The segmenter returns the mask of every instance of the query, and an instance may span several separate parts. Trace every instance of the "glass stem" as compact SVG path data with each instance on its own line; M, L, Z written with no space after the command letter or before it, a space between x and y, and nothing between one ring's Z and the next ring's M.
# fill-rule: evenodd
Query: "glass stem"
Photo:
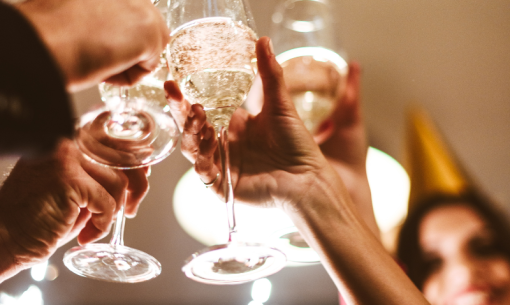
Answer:
M228 130L228 126L223 126L215 126L216 135L218 140L222 174L222 183L224 198L226 204L228 224L229 228L229 237L228 241L231 242L234 240L234 236L236 232L236 225L234 209L234 197L232 184L231 180L230 165L229 153Z
M120 209L117 213L117 215L114 226L114 230L110 243L111 246L115 248L117 246L123 246L124 244L124 236L125 218L124 214L125 206L127 198L127 192L126 192L124 201Z

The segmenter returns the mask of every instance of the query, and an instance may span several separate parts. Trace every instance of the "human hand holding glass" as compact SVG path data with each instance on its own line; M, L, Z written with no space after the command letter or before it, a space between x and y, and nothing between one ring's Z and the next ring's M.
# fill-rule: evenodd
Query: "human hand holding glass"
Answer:
M283 0L272 16L273 24L271 36L273 38L278 61L282 66L286 83L297 110L306 127L314 136L318 133L322 123L329 117L337 106L337 102L345 91L348 69L347 62L337 52L330 6L328 0Z
M215 182L217 177L221 177L224 198L226 203L229 229L228 243L211 247L194 254L182 269L188 277L200 282L212 284L234 284L243 283L275 273L285 266L285 255L279 251L264 245L244 243L236 239L236 228L234 210L234 195L231 178L228 135L228 131L232 115L244 101L254 79L255 47L257 36L254 31L253 19L245 1L219 0L204 2L185 0L171 0L169 13L171 36L168 51L168 61L171 74L190 103L202 105L208 119L214 128L209 134L215 133L218 138L221 176L216 172L215 177L207 181Z
M86 158L95 163L117 169L130 169L144 167L160 162L175 149L179 135L179 130L167 107L163 86L168 74L165 57L161 57L159 67L132 87L120 87L104 83L99 86L100 92L105 105L82 116L77 127L76 143ZM148 280L160 274L162 266L155 258L141 251L124 246L123 235L125 218L123 205L117 215L113 236L109 244L90 244L70 249L65 255L64 262L71 271L83 276L101 280L117 282L138 282ZM167 8L164 3L163 14ZM125 197L130 196L126 192Z

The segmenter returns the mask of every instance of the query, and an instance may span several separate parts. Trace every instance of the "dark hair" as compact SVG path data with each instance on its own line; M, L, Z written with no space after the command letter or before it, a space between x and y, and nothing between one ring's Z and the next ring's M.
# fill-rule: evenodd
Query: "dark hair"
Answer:
M428 197L417 203L415 208L410 212L401 229L397 242L397 257L403 265L408 275L415 285L421 290L429 272L428 268L419 244L419 230L422 219L431 211L439 207L460 204L468 206L477 212L485 221L490 227L494 233L495 240L494 242L498 252L506 257L510 260L510 228L507 220L503 213L487 198L481 194L475 191L467 191L461 195L452 195L438 194Z

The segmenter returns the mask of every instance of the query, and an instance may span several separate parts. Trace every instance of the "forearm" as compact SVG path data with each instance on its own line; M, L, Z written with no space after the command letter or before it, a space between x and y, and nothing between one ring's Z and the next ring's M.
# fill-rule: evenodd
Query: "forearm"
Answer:
M3 44L0 48L0 154L40 153L52 150L60 137L71 137L74 129L69 98L65 89L64 81L59 68L32 26L20 13L17 9L0 1L0 40Z
M322 171L319 178L309 189L306 196L299 201L293 208L287 211L305 239L320 254L322 263L332 278L345 300L350 304L428 304L420 292L412 283L360 218L352 204L349 196L340 179L332 169L328 168Z

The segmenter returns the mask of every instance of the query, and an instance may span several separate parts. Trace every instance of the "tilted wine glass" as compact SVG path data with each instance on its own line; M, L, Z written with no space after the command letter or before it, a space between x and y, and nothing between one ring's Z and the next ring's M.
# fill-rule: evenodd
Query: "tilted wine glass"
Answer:
M317 132L321 123L331 115L345 89L348 70L348 65L342 56L338 54L338 48L335 43L334 30L331 13L331 7L328 0L283 0L279 5L272 16L273 24L271 34L278 60L284 71L285 81L298 112L308 130L313 134Z
M262 244L254 244L244 243L236 239L236 229L234 209L234 195L231 181L228 140L228 127L233 113L244 101L253 81L256 60L255 47L257 36L254 30L254 22L246 2L242 0L213 0L205 1L183 0L169 0L169 21L171 37L167 54L170 72L191 104L198 103L203 105L208 119L214 127L219 143L219 150L222 168L221 174L229 228L229 238L226 244L213 246L202 250L192 255L183 268L183 272L189 277L200 282L212 284L234 284L243 283L275 273L285 266L286 259L284 254L280 251Z
M162 55L160 67L133 87L118 87L104 83L100 85L100 91L104 105L83 115L77 125L76 143L84 155L92 162L118 169L132 169L154 164L162 160L175 149L179 135L178 127L167 106L163 85L168 75L166 60ZM84 277L113 282L127 282L131 283L145 281L155 277L161 273L161 265L155 258L139 250L124 246L123 234L125 221L124 212L124 203L117 214L113 234L110 243L93 243L72 248L64 254L64 263L73 272ZM163 11L166 12L167 4L161 4Z
M332 9L328 0L281 0L272 16L272 24L271 37L273 41L277 60L281 64L284 74L285 82L300 117L309 131L313 134L317 134L322 123L331 116L345 90L348 71L348 66L335 42L333 21L331 13ZM289 227L273 234L279 241L276 246L287 254L289 262L295 264L311 264L319 262L319 258L315 251L308 246L295 227Z

